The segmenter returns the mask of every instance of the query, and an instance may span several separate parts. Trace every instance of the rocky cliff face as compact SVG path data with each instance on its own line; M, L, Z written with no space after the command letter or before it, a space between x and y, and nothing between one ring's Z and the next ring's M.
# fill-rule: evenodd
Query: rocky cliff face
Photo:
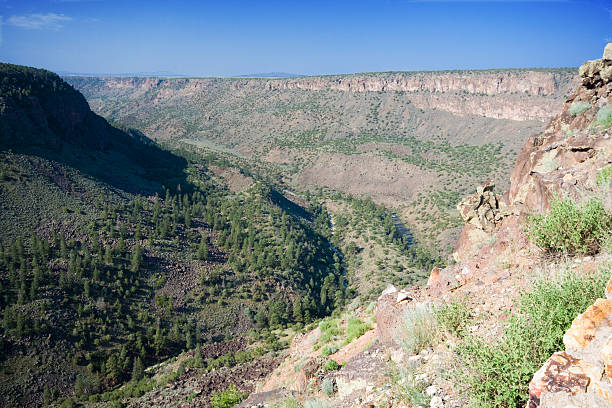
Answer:
M562 112L547 127L543 135L537 136L528 142L520 156L512 178L512 185L509 196L510 203L532 211L542 211L548 207L552 192L560 192L576 197L597 189L596 177L599 171L612 162L612 148L610 126L612 116L612 42L606 48L603 59L587 62L580 69L582 84L566 103ZM612 280L606 288L606 298L598 300L574 320L571 327L562 339L566 350L554 354L535 375L530 385L528 408L569 406L612 407Z
M448 72L385 73L375 75L359 74L344 76L330 76L268 81L268 89L297 89L314 91L327 90L335 90L349 92L375 92L394 91L411 93L410 98L411 102L422 109L438 109L460 115L480 115L488 117L518 120L549 120L558 110L561 104L555 98L568 94L578 84L577 77L570 71L546 72L523 70L510 71L470 71Z
M67 79L85 94L117 96L129 91L132 98L141 97L151 90L164 90L156 95L160 101L170 96L177 97L179 91L182 98L190 98L199 93L210 91L227 81L231 82L232 91L238 93L254 89L277 90L300 90L313 91L332 90L344 92L404 92L415 106L422 109L436 109L458 115L479 115L499 119L548 121L560 108L564 97L572 91L579 82L574 70L555 70L547 71L525 70L492 70L488 71L427 72L385 73L311 77L296 79L237 79L193 78L171 79L145 78L117 78L83 79L72 77Z

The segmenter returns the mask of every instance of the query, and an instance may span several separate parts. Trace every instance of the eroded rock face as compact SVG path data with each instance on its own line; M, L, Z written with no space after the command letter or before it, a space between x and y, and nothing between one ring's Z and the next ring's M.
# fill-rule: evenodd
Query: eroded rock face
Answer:
M488 242L491 238L496 226L504 216L503 209L504 205L500 199L494 192L494 184L491 182L485 182L477 188L476 193L468 196L457 205L458 210L466 224L463 229L453 255L454 259L458 262L465 260Z
M392 285L388 285L376 302L375 312L376 320L376 332L379 342L386 347L391 347L398 346L395 339L399 336L403 326L403 318L406 307L416 296L419 287L413 287L409 289L399 290Z
M604 106L612 106L612 60L601 59L587 62L580 67L581 84L573 95L568 98L561 113L550 122L543 133L532 136L527 142L519 156L515 167L511 175L511 187L509 191L509 205L521 208L522 213L541 213L550 209L550 201L556 192L579 199L582 189L593 190L597 172L612 161L612 146L610 142L610 131L598 126L597 114Z
M551 99L547 104L545 99L576 87L577 82L561 73L527 71L521 72L464 71L460 72L412 72L386 73L382 75L362 75L311 77L286 80L270 80L267 85L269 90L294 89L315 91L324 90L334 90L348 92L372 92L395 91L410 93L411 103L422 109L438 109L447 111L457 115L480 115L488 117L518 120L548 120L560 107Z
M390 285L383 291L376 304L375 314L377 325L377 333L379 341L386 346L391 346L396 344L394 338L400 323L400 317L403 306L397 302L399 292L394 286Z

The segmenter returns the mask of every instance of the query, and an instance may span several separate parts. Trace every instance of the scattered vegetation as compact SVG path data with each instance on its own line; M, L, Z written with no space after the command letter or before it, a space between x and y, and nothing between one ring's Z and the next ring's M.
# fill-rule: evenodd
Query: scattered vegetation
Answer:
M447 303L436 309L435 313L435 317L441 329L457 337L462 337L466 332L470 319L471 312L469 307L465 301L455 300Z
M553 276L546 276L535 282L531 290L522 293L518 305L518 312L511 317L499 340L491 342L470 336L456 348L457 362L455 377L462 386L469 387L469 393L478 405L484 407L507 407L524 406L528 393L528 384L534 374L550 356L554 352L563 349L562 337L569 328L574 318L592 304L598 298L602 296L610 272L602 270L586 276L581 272L564 270Z
M390 370L390 375L391 385L395 395L399 396L401 401L412 406L423 407L425 408L430 406L430 397L424 392L427 386L426 382L417 378L416 368L410 364L404 367L401 367L393 365Z
M609 165L605 167L597 174L597 185L601 187L607 187L612 177L612 165Z
M210 399L210 403L213 408L230 408L238 404L248 396L248 393L238 391L234 385L230 385L226 390L222 391L214 392Z

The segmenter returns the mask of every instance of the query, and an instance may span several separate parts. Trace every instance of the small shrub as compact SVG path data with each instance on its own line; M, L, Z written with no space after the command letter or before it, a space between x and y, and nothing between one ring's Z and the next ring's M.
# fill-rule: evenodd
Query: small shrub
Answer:
M598 124L606 128L610 127L612 124L612 109L609 105L605 105L599 109L596 116Z
M390 374L392 389L393 387L394 392L403 402L412 406L425 407L430 407L430 397L425 392L427 385L424 381L418 380L413 367L408 366L406 367L393 367Z
M589 102L581 101L574 101L568 110L568 111L571 115L576 116L582 114L592 106Z
M602 242L609 233L612 223L612 219L605 209L601 200L593 196L589 201L582 205L578 204L570 198L555 198L552 203L551 210L546 215L535 215L528 222L528 236L538 247L551 252L562 252L570 254L592 254L598 252Z
M248 393L238 391L234 385L230 385L226 390L219 392L213 392L213 393L210 399L211 406L214 408L230 408L244 400L248 395Z
M341 367L340 366L336 361L332 359L328 359L323 365L322 368L326 371L334 371L339 369Z
M329 408L330 405L328 401L321 399L313 399L315 400L310 400L305 402L304 407L305 408Z
M435 312L436 318L441 328L456 336L462 336L467 328L470 317L470 310L467 304L461 301L453 301L446 304L440 308Z
M435 311L431 305L422 303L417 303L406 308L403 317L403 326L396 335L396 341L403 346L408 353L412 354L417 353L427 347L435 345L438 341L439 335L438 323L436 319Z
M597 184L601 187L607 186L612 176L612 165L609 165L600 170L597 176Z
M297 400L293 398L289 398L285 400L283 404L284 408L302 408L302 404Z
M598 298L603 296L609 273L602 271L586 276L582 273L566 270L556 276L548 276L536 282L530 291L523 292L518 303L518 313L510 318L501 337L497 342L489 343L473 337L469 337L455 349L457 357L457 366L455 370L455 377L461 386L469 386L471 394L479 407L507 407L524 406L528 392L529 383L534 374L554 351L563 349L563 336L576 316L584 311Z
M322 352L321 351L322 356L326 357L335 353L339 350L339 347L336 345L330 345L323 347Z
M321 344L325 344L329 342L336 336L340 334L340 330L338 325L338 321L334 319L322 322L319 326L321 331L321 335L319 341Z
M329 397L331 397L335 392L334 388L334 384L331 379L327 378L326 378L322 381L321 388L321 392L325 395Z
M360 337L367 332L370 328L370 326L359 319L353 317L348 320L346 331L346 338L344 342L345 344L349 344L351 342L355 339Z

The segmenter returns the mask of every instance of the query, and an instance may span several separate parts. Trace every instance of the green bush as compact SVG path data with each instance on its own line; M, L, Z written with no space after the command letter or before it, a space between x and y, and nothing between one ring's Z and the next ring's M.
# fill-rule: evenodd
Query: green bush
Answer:
M344 342L345 344L349 344L351 342L355 339L360 337L371 328L368 324L357 318L351 317L348 321L346 331L346 338Z
M609 273L601 271L587 276L575 271L566 270L554 277L545 277L536 282L531 290L522 293L518 305L518 312L510 318L500 339L492 344L471 336L457 346L455 352L457 356L457 365L455 376L460 387L469 387L470 393L479 407L511 407L524 406L528 393L528 385L534 374L553 352L563 349L563 336L576 316L581 313L597 299L603 295Z
M418 303L408 306L404 312L402 326L396 334L396 342L402 345L407 352L411 354L418 353L427 347L435 345L439 338L439 328L434 308L430 304Z
M612 219L603 206L601 199L593 197L583 205L578 204L570 198L561 199L557 197L552 202L551 210L546 215L535 215L528 221L528 236L539 247L550 252L562 252L570 254L593 254L598 252L602 242L609 233L612 223Z
M462 301L453 301L444 305L435 311L436 318L441 328L456 336L461 336L465 333L470 317L470 310L467 304Z
M326 371L334 371L339 369L341 367L340 366L336 361L332 359L328 359L323 365L322 368Z
M581 101L576 101L574 102L573 102L568 111L570 114L575 116L579 115L583 113L591 107L591 105L589 102Z
M335 353L339 350L339 347L336 345L330 345L323 347L322 352L321 351L322 356L326 357Z
M226 390L219 392L213 392L210 401L212 408L230 408L244 400L248 395L248 393L238 391L234 385L230 385Z
M610 127L612 124L612 109L609 105L605 105L599 109L596 116L598 123L599 124L606 128Z
M322 381L321 388L321 392L325 395L329 397L330 397L334 394L335 390L334 389L334 385L331 379L327 378L326 378Z

